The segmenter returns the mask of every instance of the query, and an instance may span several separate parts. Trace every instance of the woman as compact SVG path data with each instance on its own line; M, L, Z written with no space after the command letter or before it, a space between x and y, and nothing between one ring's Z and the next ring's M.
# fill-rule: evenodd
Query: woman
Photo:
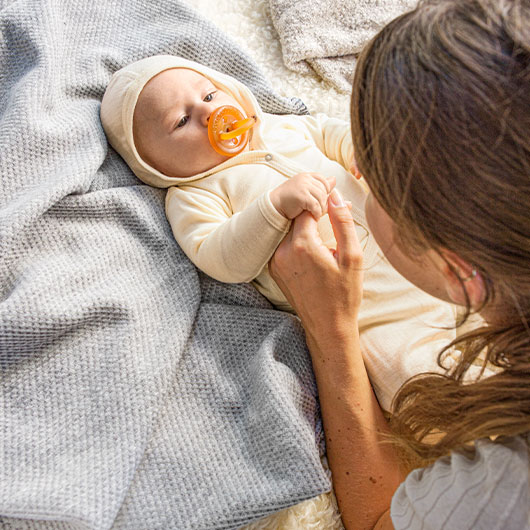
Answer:
M425 374L407 382L396 396L391 424L386 421L373 394L359 349L357 314L362 295L362 257L349 212L335 189L329 197L329 213L337 239L337 250L331 254L318 239L315 222L307 212L299 216L271 262L271 272L303 322L318 385L334 487L346 528L530 528L528 507L530 407L530 87L530 3L526 0L433 0L391 22L373 40L359 57L354 80L351 113L356 162L371 191L366 204L367 221L385 256L400 273L426 292L481 314L485 322L453 343L461 353L459 362L444 375ZM470 380L465 374L480 354L497 370L492 377ZM411 461L416 470L407 475Z

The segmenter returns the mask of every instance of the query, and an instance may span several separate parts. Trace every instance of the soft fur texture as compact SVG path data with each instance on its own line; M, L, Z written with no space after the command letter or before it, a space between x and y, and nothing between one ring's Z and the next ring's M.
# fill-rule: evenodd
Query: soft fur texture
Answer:
M322 494L317 497L307 500L261 519L242 528L242 530L344 530L334 493L332 492ZM326 457L322 457L322 463L325 469L329 471Z
M355 0L296 0L269 0L272 21L279 34L285 64L291 69L298 72L305 72L311 69L343 93L349 94L357 55L365 44L382 26L414 5L417 0Z

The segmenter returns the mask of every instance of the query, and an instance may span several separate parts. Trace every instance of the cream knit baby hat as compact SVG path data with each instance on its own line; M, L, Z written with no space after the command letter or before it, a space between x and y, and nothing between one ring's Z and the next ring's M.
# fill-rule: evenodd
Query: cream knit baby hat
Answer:
M105 92L101 105L100 115L104 130L111 145L123 158L137 177L147 184L157 187L166 188L174 185L178 179L163 174L145 162L138 153L134 144L133 135L133 114L140 93L149 80L164 70L175 68L185 68L194 70L208 78L215 86L229 94L237 100L247 115L255 115L260 113L258 104L252 93L244 84L225 74L218 72L198 63L174 56L168 55L157 55L140 60L125 67L115 72Z

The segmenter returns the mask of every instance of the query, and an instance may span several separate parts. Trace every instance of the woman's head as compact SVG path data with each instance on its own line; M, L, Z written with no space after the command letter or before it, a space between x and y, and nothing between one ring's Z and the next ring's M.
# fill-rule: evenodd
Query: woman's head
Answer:
M417 9L398 18L382 30L362 53L357 65L352 100L352 128L357 164L372 190L375 208L380 205L394 222L394 236L403 252L416 254L422 271L421 257L428 248L447 259L461 278L470 275L464 264L478 268L487 298L503 299L508 307L513 294L523 299L518 304L530 305L530 128L530 4L521 0L435 0L421 3Z
M417 453L426 458L436 457L482 436L519 434L530 430L530 134L530 5L529 0L430 0L389 23L362 52L356 67L351 108L352 130L357 165L369 185L373 196L366 205L373 231L390 261L413 282L444 299L443 288L450 286L450 298L456 298L455 281L468 308L483 303L488 324L458 338L453 345L463 351L458 364L445 376L426 374L406 383L394 401L394 427ZM503 370L493 376L470 384L465 378L469 366L481 356ZM434 445L424 442L433 433L445 433Z

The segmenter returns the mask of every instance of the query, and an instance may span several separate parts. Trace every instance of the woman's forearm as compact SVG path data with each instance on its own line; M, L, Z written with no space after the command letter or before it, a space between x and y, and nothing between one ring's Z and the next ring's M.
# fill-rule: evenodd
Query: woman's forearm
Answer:
M279 246L270 264L271 273L302 321L311 355L318 388L327 445L327 451L335 491L346 529L373 529L390 505L391 497L404 476L400 469L398 457L392 445L388 443L388 426L371 387L360 351L357 317L362 297L363 257L351 213L335 188L328 199L328 212L338 247L332 251L324 246L319 236L315 219L305 211L295 219L289 233ZM387 515L381 528L392 528Z
M326 330L326 334L317 336L307 330L307 340L313 360L313 366L317 382L325 432L328 459L331 469L334 488L344 524L347 529L373 529L382 514L389 509L391 498L397 487L404 478L396 452L391 444L382 442L390 431L371 387L359 348L358 330L355 326L347 331Z

